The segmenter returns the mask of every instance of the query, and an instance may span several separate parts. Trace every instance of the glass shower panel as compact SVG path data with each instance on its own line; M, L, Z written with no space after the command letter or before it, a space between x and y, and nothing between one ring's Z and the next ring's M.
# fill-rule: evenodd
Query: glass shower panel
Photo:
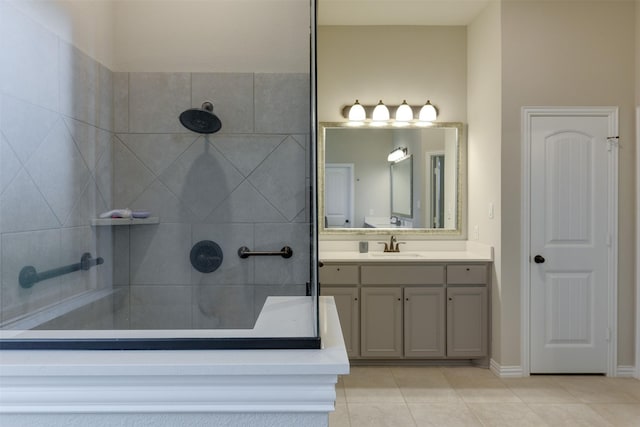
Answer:
M313 37L315 3L304 0L117 1L89 3L78 0L63 3L0 2L0 348L319 348L315 192L315 139L312 133ZM89 16L99 21L91 31L81 22Z

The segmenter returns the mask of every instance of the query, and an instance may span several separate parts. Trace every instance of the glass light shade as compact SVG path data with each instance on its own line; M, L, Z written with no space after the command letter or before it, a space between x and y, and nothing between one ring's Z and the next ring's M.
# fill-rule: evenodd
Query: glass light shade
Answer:
M372 119L374 122L378 122L389 121L390 117L389 110L383 103L381 99L374 109L372 115Z
M356 99L355 103L352 105L349 111L348 116L349 121L361 122L365 121L366 117L366 113L364 107L360 104L358 100Z
M413 120L413 112L411 108L407 103L405 99L402 104L397 108L395 116L395 120L401 122L408 122L412 120Z
M390 162L395 162L405 157L407 153L407 149L405 148L397 148L389 154L387 160Z
M430 102L431 101L427 101L427 102L421 109L419 115L419 121L424 122L431 122L436 120L437 118L437 112L435 108Z

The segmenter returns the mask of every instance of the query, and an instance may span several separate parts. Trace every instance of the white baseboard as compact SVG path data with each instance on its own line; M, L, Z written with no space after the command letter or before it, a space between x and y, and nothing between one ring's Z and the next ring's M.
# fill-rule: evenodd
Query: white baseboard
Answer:
M522 367L518 365L510 366L502 366L497 362L493 359L491 359L490 364L490 370L497 376L501 378L523 377L524 375Z
M497 376L501 378L506 378L521 377L525 376L523 372L522 367L517 365L511 366L502 366L497 362L493 359L491 359L490 364L490 370ZM636 370L635 366L629 365L618 365L616 371L615 376L618 377L632 378L636 377Z
M616 377L627 377L631 378L635 377L636 371L635 367L633 366L622 366L618 365L616 371Z

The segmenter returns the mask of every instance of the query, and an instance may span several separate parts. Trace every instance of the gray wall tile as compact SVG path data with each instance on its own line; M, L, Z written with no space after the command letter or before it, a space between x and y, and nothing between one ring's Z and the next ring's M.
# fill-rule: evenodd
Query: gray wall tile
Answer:
M98 82L97 105L97 126L103 129L109 130L113 130L114 124L114 73L105 66L99 63L98 64Z
M197 221L195 214L191 211L187 205L182 203L161 181L155 180L146 188L144 192L129 205L131 209L138 210L146 210L151 212L151 216L159 216L160 222L167 223L177 222L188 223Z
M129 207L130 203L138 197L151 183L155 178L153 174L119 139L114 138L113 153L113 208L124 208Z
M246 177L267 158L267 156L273 152L280 143L286 139L286 135L217 135L211 138L213 145Z
M112 233L113 244L112 253L113 282L114 286L129 286L131 280L130 275L130 258L131 254L130 247L130 231L131 227L127 226L122 226L118 227L103 227L106 229L108 228Z
M222 125L220 133L224 134L233 133L252 133L254 129L253 122L254 114L253 95L253 73L192 73L192 107L200 109L203 102L208 101L214 103L214 113L220 118Z
M0 195L13 179L21 168L21 164L10 145L9 145L1 131L0 132Z
M103 154L111 149L111 142L112 134L109 132L88 124L73 119L65 118L64 122L91 173L95 176L96 165Z
M206 223L236 223L287 222L286 218L247 181L243 181L222 203L219 207L214 210L212 214L207 217Z
M118 138L156 175L160 175L163 171L194 143L198 137L196 134L117 134Z
M72 138L61 119L54 127L47 137L25 165L34 182L49 204L60 222L65 222L87 183L89 172Z
M267 74L257 73L255 77L255 133L308 133L310 126L310 95L310 80L308 74Z
M114 132L119 132L124 133L129 132L129 73L123 72L115 72L113 75L113 118L114 122L113 127Z
M54 112L12 97L6 96L2 96L1 102L3 111L2 120L0 123L0 127L7 140L22 163L26 163L60 119L60 115Z
M7 232L15 232L59 227L60 223L27 172L22 168L13 180L5 190L0 197L0 231L4 233Z
M6 2L2 2L3 10L0 25L0 64L11 64L0 68L0 91L43 107L57 111L58 107L58 39L51 33L41 26L25 16Z
M293 138L287 138L249 177L250 181L266 199L270 201L289 221L295 218L305 207L305 152Z
M178 118L181 112L191 107L191 75L187 73L129 73L129 131L137 133L161 133L165 132L174 133L184 132L184 129L180 123Z
M98 125L99 95L99 64L94 60L74 46L61 40L59 46L59 56L60 72L59 77L60 99L60 112L66 115L93 125Z
M243 180L242 175L213 147L203 138L199 138L194 144L173 163L168 167L160 177L161 181L195 213L200 220L206 218Z
M131 226L130 266L131 276L131 284L183 285L190 282L191 271L189 257L191 246L191 224L185 224L173 223L171 224L145 225Z

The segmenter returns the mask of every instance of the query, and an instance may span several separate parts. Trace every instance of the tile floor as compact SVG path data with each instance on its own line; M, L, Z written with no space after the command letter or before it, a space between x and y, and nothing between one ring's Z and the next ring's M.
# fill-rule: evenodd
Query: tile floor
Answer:
M330 415L330 427L367 427L390 426L394 427L451 426L627 426L640 427L640 381L632 378L610 378L599 376L533 376L525 378L500 379L486 369L471 367L408 367L352 366L350 375L341 377L337 386L336 411Z

